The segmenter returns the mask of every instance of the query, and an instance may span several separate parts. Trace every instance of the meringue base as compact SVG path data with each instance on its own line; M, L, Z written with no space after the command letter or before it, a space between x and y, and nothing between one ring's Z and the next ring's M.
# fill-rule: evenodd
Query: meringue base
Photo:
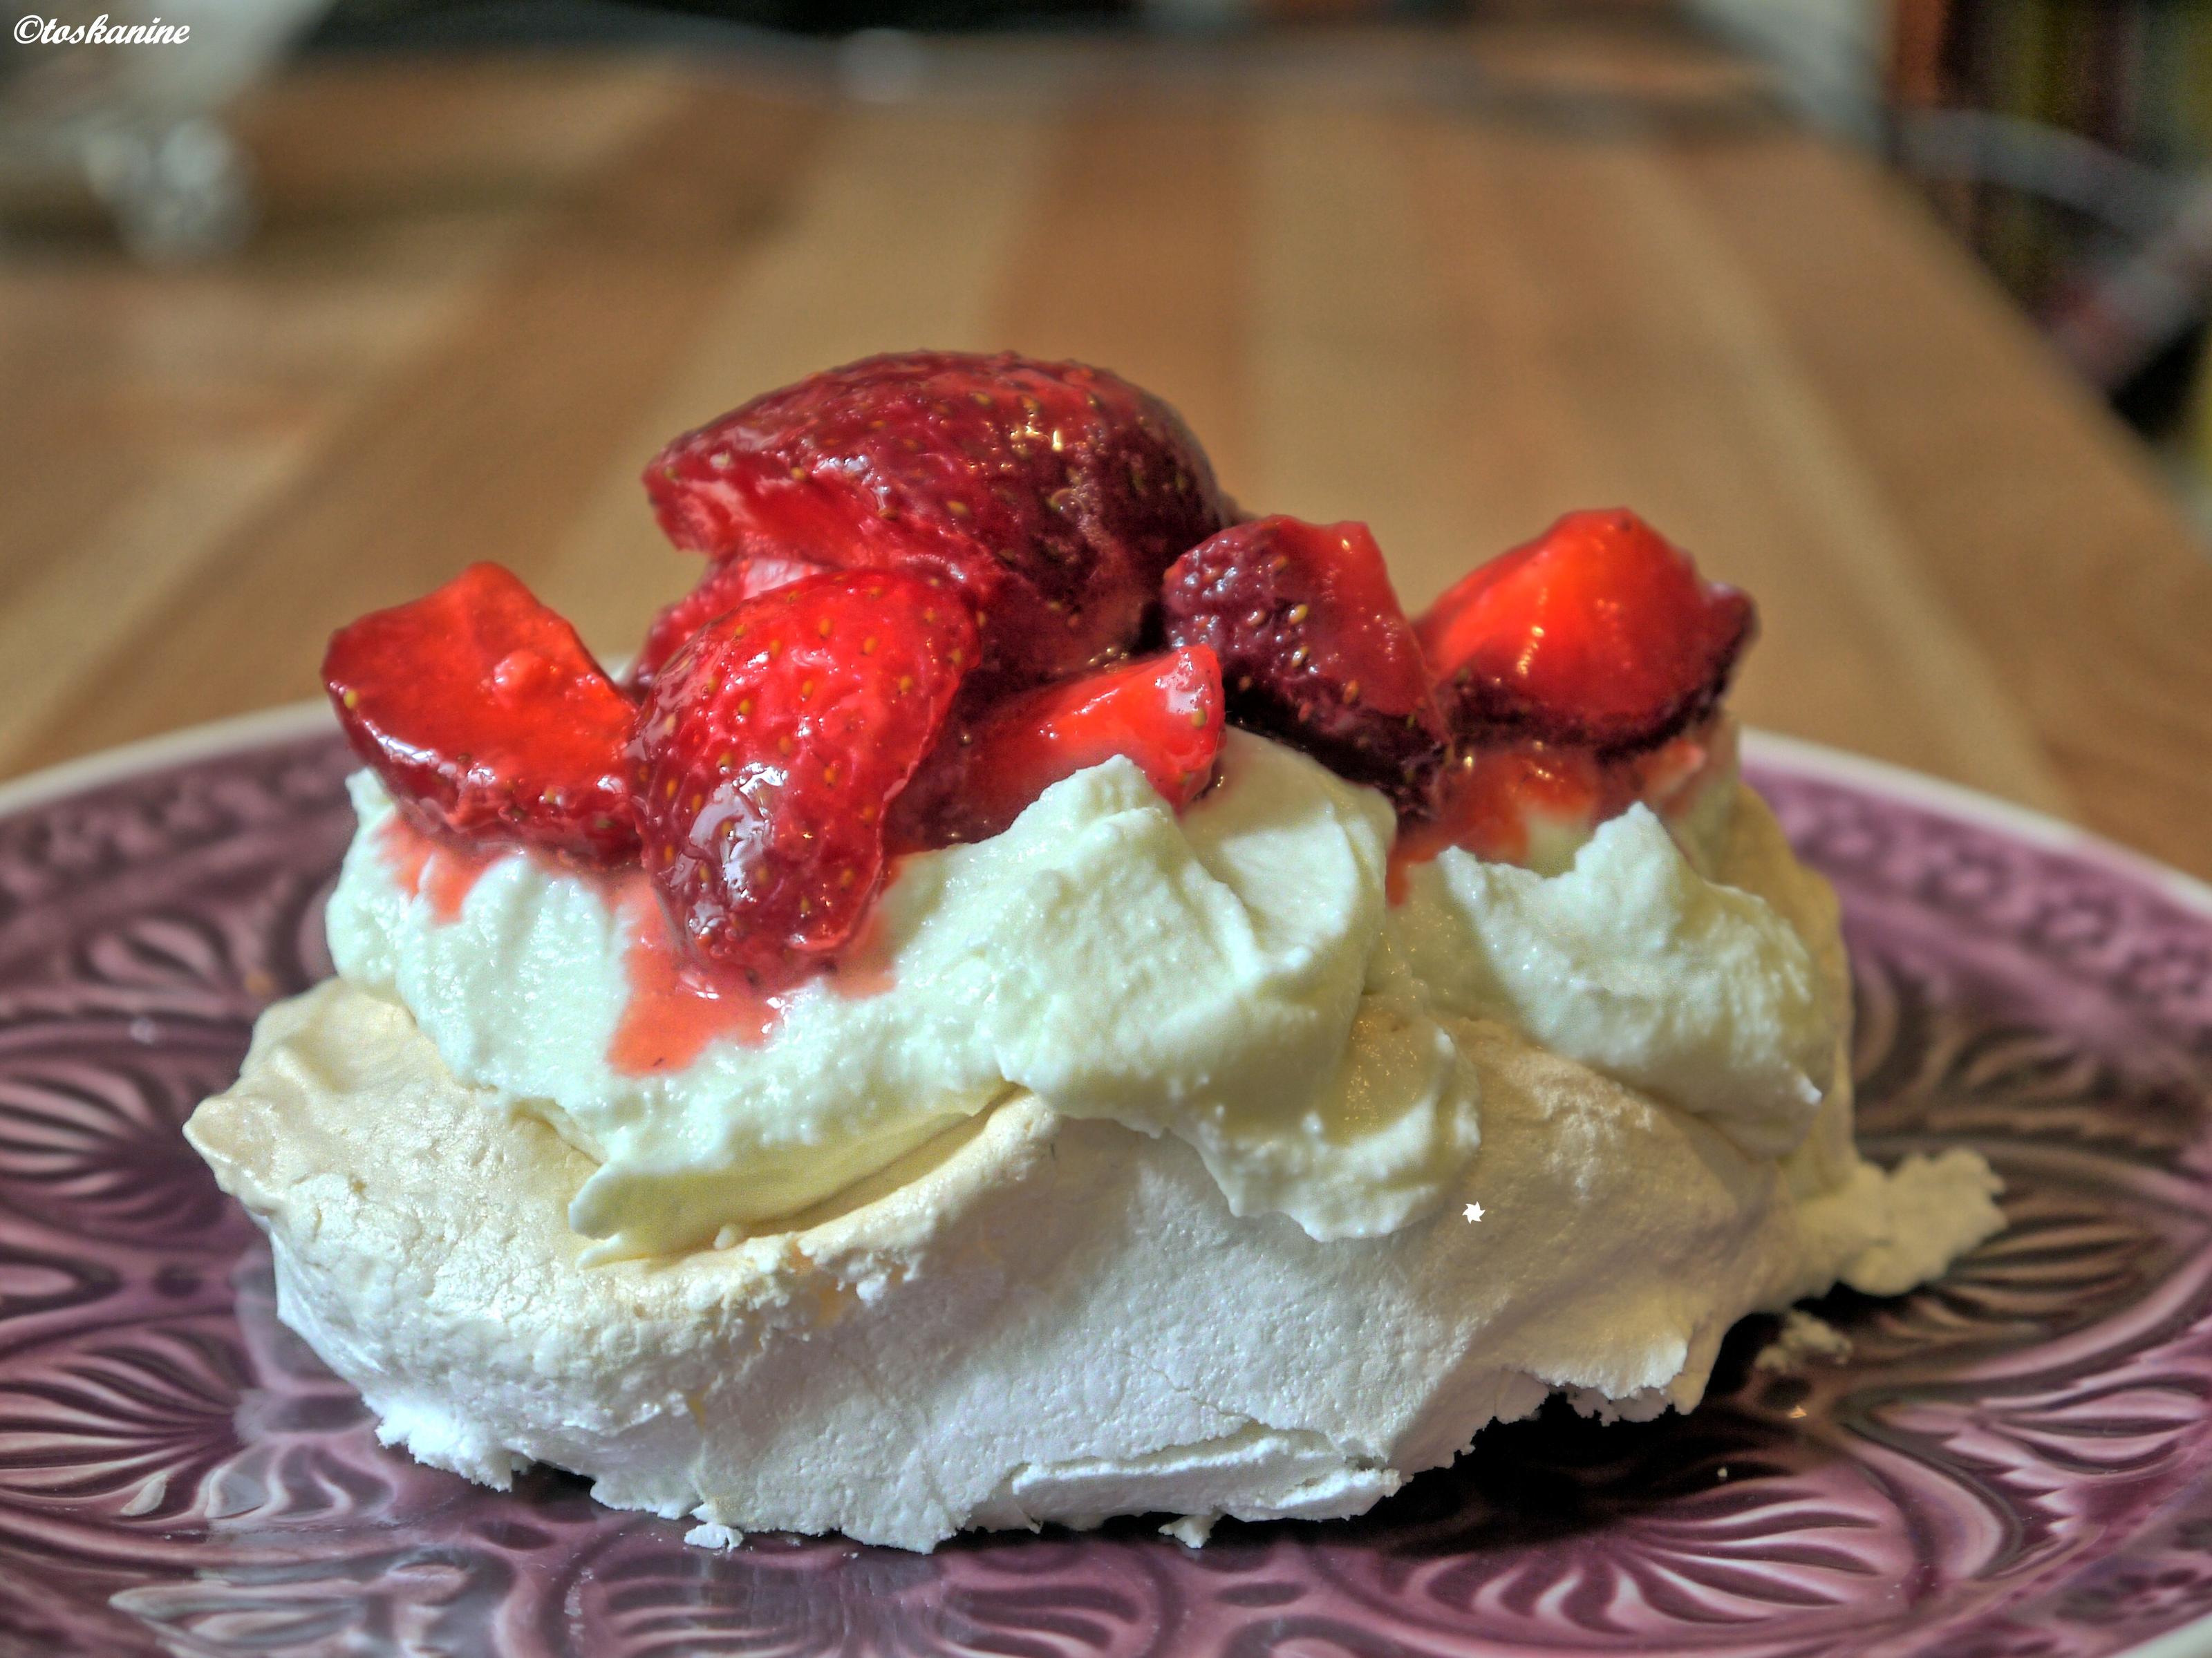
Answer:
M1282 1217L1237 1219L1189 1146L1103 1121L1063 1121L1024 1093L969 1121L775 1234L675 1258L586 1267L565 1209L593 1165L544 1123L458 1084L404 1010L334 981L264 1014L240 1083L200 1107L185 1133L270 1237L283 1316L381 1418L380 1436L427 1462L500 1488L533 1461L590 1475L602 1503L700 1521L699 1541L774 1528L925 1550L959 1531L1168 1511L1193 1539L1213 1519L1348 1516L1467 1448L1485 1424L1525 1416L1555 1390L1587 1412L1642 1418L1698 1402L1723 1334L1739 1317L1847 1284L1875 1293L1901 1292L1999 1228L1995 1176L1964 1151L1881 1173L1850 1150L1847 1090L1806 1149L1784 1163L1749 1157L1713 1129L1484 1023L1454 1029L1481 1075L1484 1139L1459 1206L1382 1238L1317 1242Z

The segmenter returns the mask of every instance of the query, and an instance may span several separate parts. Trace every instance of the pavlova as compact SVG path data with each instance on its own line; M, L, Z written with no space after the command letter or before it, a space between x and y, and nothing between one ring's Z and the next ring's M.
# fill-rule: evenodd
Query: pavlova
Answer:
M663 526L708 563L617 678L511 574L489 564L334 635L325 678L354 750L358 828L326 917L336 978L264 1015L238 1084L198 1108L187 1134L270 1236L283 1317L375 1410L388 1443L495 1486L535 1461L586 1474L602 1502L692 1520L703 1542L774 1527L926 1550L958 1531L1163 1512L1190 1540L1217 1518L1351 1515L1559 1393L1583 1412L1633 1418L1696 1404L1729 1326L1843 1283L1881 1296L1923 1283L2000 1226L1993 1175L1968 1152L1875 1168L1852 1143L1848 971L1833 899L1740 780L1724 693L1754 612L1630 512L1581 513L1483 565L1409 621L1367 529L1240 513L1173 410L1109 373L1015 357L917 354L869 359L761 398L666 447L644 480Z

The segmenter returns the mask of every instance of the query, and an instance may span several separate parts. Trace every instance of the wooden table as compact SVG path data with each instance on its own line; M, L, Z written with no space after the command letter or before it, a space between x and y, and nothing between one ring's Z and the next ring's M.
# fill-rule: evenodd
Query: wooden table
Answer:
M814 367L889 347L1005 347L1109 364L1176 401L1249 506L1373 522L1411 604L1572 505L1632 503L1761 601L1765 627L1738 699L1750 721L1882 756L2072 817L2201 874L2212 874L2212 571L2136 448L1899 187L1777 118L1752 73L1634 9L1565 24L1552 12L1455 32L1310 33L1265 49L981 43L933 52L904 101L844 99L826 52L697 62L562 58L329 61L299 69L243 112L267 185L266 234L234 264L164 275L132 269L82 229L34 226L0 260L0 773L313 692L323 635L359 610L416 593L477 557L507 562L606 652L624 652L692 568L652 526L635 476L662 438Z

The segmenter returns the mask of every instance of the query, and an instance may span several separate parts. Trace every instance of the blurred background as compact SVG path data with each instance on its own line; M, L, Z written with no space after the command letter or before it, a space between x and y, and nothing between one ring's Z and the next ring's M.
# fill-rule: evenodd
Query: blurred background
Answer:
M1103 362L1176 402L1248 507L1373 523L1410 607L1571 506L1632 504L1761 602L1765 630L1739 696L1752 721L1909 764L2084 822L2212 874L2212 3L2193 0L41 0L0 47L0 776L198 720L309 695L327 630L486 556L507 562L614 656L694 572L653 531L635 477L663 438L811 369L882 349L1006 347Z

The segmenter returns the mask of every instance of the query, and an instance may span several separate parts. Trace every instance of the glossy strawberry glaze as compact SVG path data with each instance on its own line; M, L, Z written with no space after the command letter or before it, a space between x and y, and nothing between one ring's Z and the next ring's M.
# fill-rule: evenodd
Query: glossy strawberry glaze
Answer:
M648 878L638 866L605 872L579 870L523 849L509 847L477 851L439 839L395 815L378 830L378 851L398 886L410 896L428 898L438 923L458 921L466 898L492 865L505 856L530 856L594 885L624 926L628 999L609 1044L608 1062L617 1072L637 1077L682 1070L716 1041L757 1047L773 1035L797 986L764 991L735 973L708 973L685 959ZM894 983L879 909L872 914L832 970L817 975L835 993L854 999L880 993Z
M682 958L666 919L641 870L611 878L613 898L627 934L624 960L629 995L609 1044L607 1061L618 1073L642 1076L682 1070L714 1041L730 1041L751 1048L763 1043L781 1022L784 1010L779 996L763 993L732 974L726 982L711 982Z
M1448 770L1439 787L1440 808L1433 817L1401 819L1386 878L1386 896L1394 906L1403 902L1408 892L1407 871L1455 845L1488 861L1528 863L1532 819L1594 827L1642 800L1666 819L1686 807L1716 767L1726 764L1732 745L1716 720L1642 754L1601 761L1585 750L1534 744L1481 750L1462 756Z
M647 1076L683 1070L716 1041L757 1048L775 1034L799 986L765 990L733 972L704 970L684 956L648 879L641 870L599 877L609 903L621 915L627 935L625 962L629 997L608 1047L608 1064L622 1075ZM812 970L800 983L817 979L835 993L854 999L881 993L893 986L889 945L877 907L830 970Z
M458 919L467 896L499 853L476 849L434 837L396 815L386 821L380 833L379 850L397 884L410 896L427 896L438 921L447 924Z
M331 635L322 671L333 708L352 747L422 823L462 839L531 846L599 865L634 857L637 843L623 773L623 751L632 722L632 703L605 674L568 622L540 603L510 571L478 562L428 595L362 616Z

